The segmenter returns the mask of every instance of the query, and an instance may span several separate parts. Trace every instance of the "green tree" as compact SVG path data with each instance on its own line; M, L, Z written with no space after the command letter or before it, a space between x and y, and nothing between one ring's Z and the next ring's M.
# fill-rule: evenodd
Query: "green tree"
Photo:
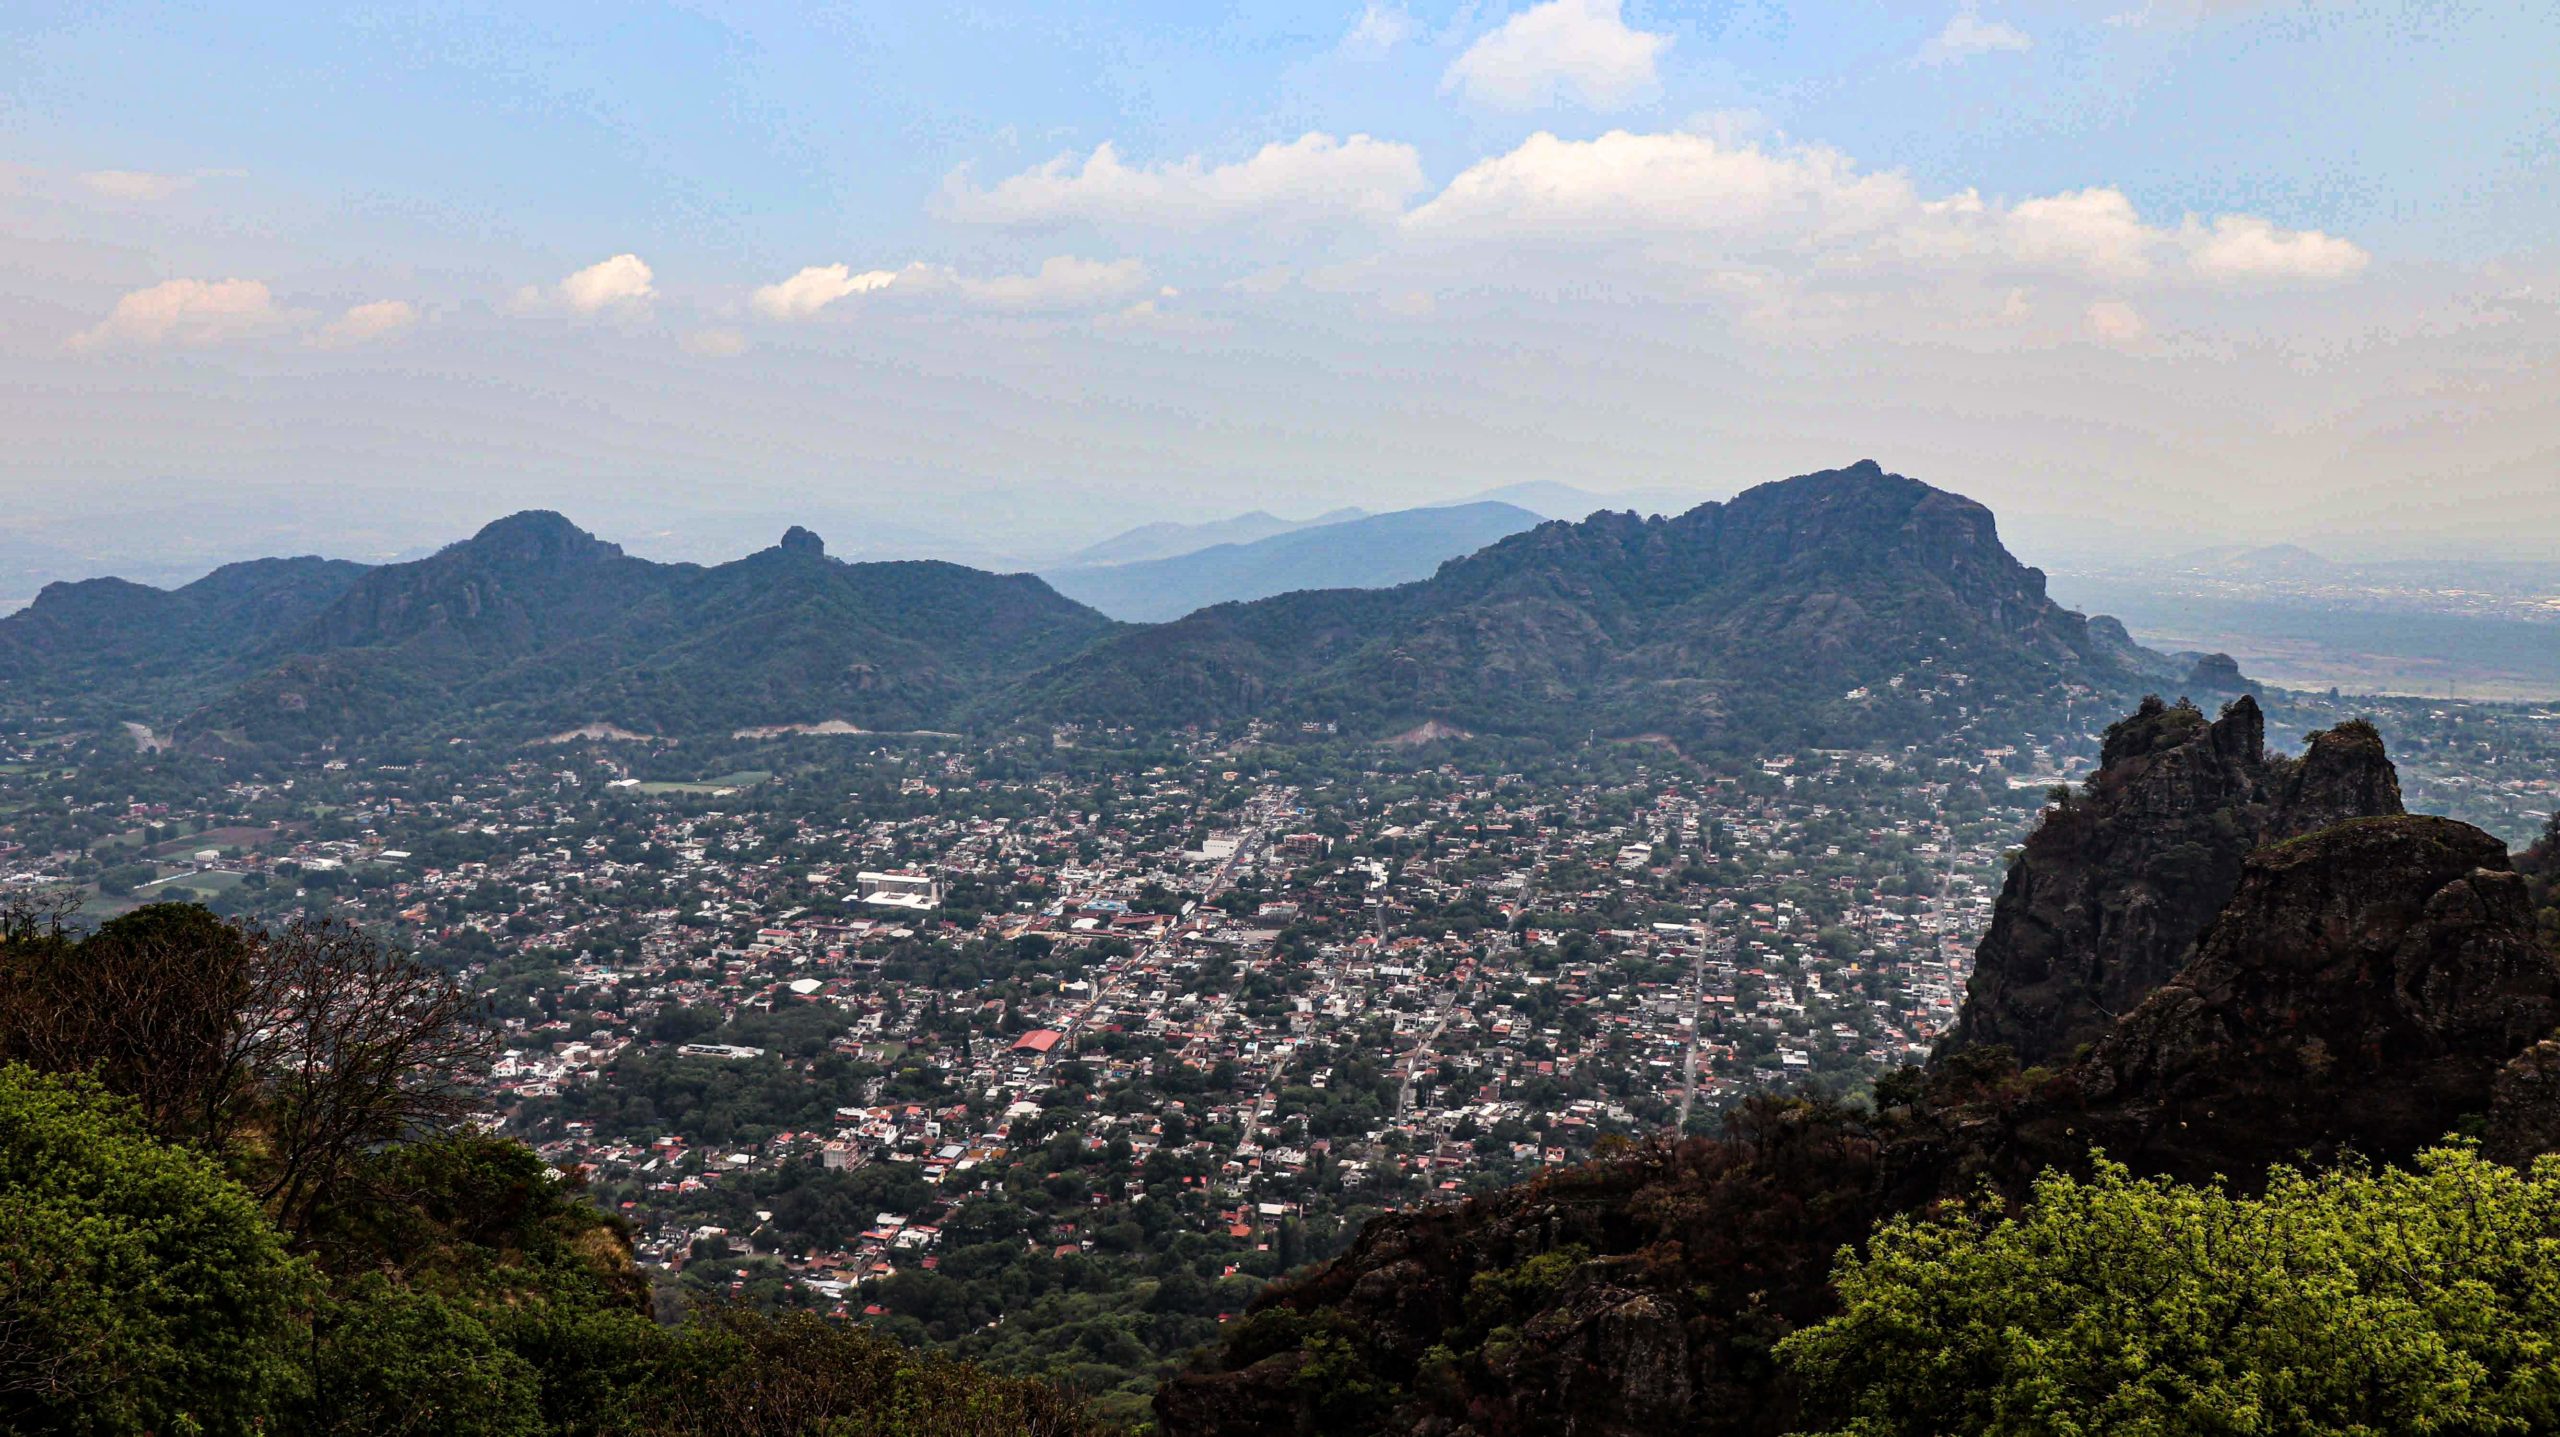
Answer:
M304 1430L315 1436L394 1437L398 1434L445 1437L537 1437L544 1431L537 1374L528 1362L503 1346L471 1310L429 1292L396 1286L378 1275L369 1275L321 1304L313 1319L311 1412Z
M202 1156L157 1142L130 1103L82 1076L48 1076L11 1064L0 1068L0 1430L61 1433L250 1432L299 1383L289 1334L310 1284L307 1269L290 1257L255 1199Z
M2467 1434L2549 1432L2560 1422L2560 1290L2560 1155L2521 1173L2451 1147L2424 1154L2411 1169L2350 1167L2313 1176L2277 1167L2262 1197L2133 1176L2104 1160L2086 1181L2049 1173L2015 1214L1995 1204L1887 1222L1862 1256L1844 1251L1835 1278L1844 1311L1783 1341L1779 1350L1824 1429L1848 1437L1965 1433L1993 1437L2061 1437L2065 1434Z

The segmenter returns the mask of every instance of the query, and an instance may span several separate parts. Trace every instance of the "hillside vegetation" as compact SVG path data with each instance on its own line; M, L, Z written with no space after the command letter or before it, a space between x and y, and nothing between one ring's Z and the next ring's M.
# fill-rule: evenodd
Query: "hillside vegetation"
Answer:
M794 1437L1073 1437L1098 1430L1073 1400L1042 1383L993 1376L815 1316L714 1310L672 1327L656 1320L622 1226L522 1145L477 1134L461 1082L486 1049L469 1000L436 973L325 922L269 932L226 924L186 905L154 905L75 937L52 911L20 902L0 916L0 1430L71 1434L401 1434Z

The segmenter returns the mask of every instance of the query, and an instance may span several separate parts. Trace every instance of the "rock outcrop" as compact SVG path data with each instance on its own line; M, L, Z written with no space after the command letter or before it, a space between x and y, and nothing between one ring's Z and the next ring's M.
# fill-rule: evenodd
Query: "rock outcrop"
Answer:
M2266 756L2259 711L2244 699L2216 721L2154 701L2110 732L2104 769L2088 795L2050 816L2006 890L1966 1014L2039 1058L2024 1072L2001 1046L1965 1043L1879 1082L1873 1109L1759 1099L1730 1114L1724 1138L1657 1142L1492 1196L1373 1221L1344 1257L1269 1289L1220 1354L1163 1385L1155 1409L1167 1437L1412 1433L1417 1437L1652 1437L1665 1431L1774 1437L1795 1427L1796 1397L1771 1355L1778 1338L1831 1312L1831 1261L1883 1216L1990 1187L2017 1197L2044 1167L2085 1165L2093 1144L2141 1172L2261 1183L2269 1164L2347 1154L2396 1160L2486 1115L2492 1153L2516 1161L2560 1142L2560 965L2536 937L2528 887L2494 837L2449 819L2405 816L2380 738L2362 724L2315 735L2300 760Z
M2560 1027L2560 969L2534 939L2524 883L2497 838L2447 818L2354 819L2251 854L2236 894L2199 941L2193 960L2104 1036L2068 1076L2076 1098L2065 1107L2077 1136L2140 1168L2195 1180L2223 1173L2241 1179L2273 1157L2299 1152L2321 1161L2345 1150L2395 1160L2441 1138L2463 1117L2487 1112L2502 1065Z
M2099 770L2081 792L2049 812L2010 870L1978 954L1974 981L1942 1054L1978 1044L2004 1045L2027 1067L2068 1059L2177 971L2195 940L2236 890L2247 854L2259 846L2349 819L2402 813L2396 774L2376 732L2360 722L2313 735L2299 760L2266 753L2264 716L2254 699L2243 695L2211 722L2192 706L2151 699L2107 732Z

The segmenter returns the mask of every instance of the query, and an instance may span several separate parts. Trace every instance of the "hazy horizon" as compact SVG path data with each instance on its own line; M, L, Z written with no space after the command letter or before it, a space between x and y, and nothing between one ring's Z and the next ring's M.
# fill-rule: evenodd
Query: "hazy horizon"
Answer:
M512 509L550 506L641 553L720 558L804 521L844 553L922 547L1000 559L1150 521L1446 503L1523 481L1709 497L1863 457L1985 502L2029 562L2285 540L2348 556L2530 557L2560 544L2560 187L2553 180L2560 14L2518 3L2466 7L2231 0L1828 8L1556 0L1509 6L1371 3L1319 7L1002 5L970 14L743 6L332 16L256 4L197 16L138 6L35 4L0 18L0 385L0 575L320 550L377 559L434 547Z

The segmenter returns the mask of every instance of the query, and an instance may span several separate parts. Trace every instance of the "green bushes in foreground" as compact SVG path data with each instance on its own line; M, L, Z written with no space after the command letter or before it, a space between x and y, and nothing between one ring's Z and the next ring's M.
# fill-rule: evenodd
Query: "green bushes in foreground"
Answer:
M2560 1431L2560 1156L2520 1173L2458 1146L2425 1153L2411 1169L2352 1167L2313 1175L2278 1167L2261 1197L2136 1177L2103 1160L2086 1181L2049 1173L2015 1213L1990 1205L1894 1219L1880 1226L1863 1256L1844 1252L1835 1279L1844 1310L1780 1345L1823 1432L1841 1437L2096 1437L2183 1437L2187 1434L2486 1434Z
M744 1311L713 1311L675 1328L654 1323L616 1227L520 1145L467 1134L387 1149L348 1177L344 1194L319 1208L311 1240L295 1251L251 1194L206 1155L157 1139L134 1104L89 1078L0 1064L0 1431L75 1434L511 1437L564 1433L673 1437L1077 1437L1098 1430L1075 1401L1044 1383L1004 1378L806 1313L772 1320Z

